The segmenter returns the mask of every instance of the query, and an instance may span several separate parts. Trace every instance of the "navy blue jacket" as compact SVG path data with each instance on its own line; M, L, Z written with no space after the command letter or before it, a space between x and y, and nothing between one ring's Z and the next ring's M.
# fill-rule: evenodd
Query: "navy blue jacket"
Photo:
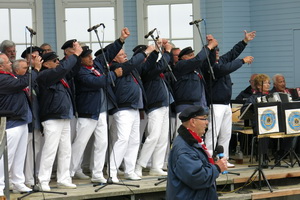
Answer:
M206 98L201 95L205 93L205 83L204 79L202 75L202 71L207 69L207 60L204 48L193 58L188 60L179 60L175 66L173 71L175 76L177 80L173 85L173 90L175 97L175 102L177 106L183 104L202 105L203 101L206 101ZM215 62L215 58L216 56L214 50L210 51L207 47L205 47L209 55L211 62Z
M163 106L168 106L169 104L168 100L169 98L169 93L167 89L166 91L166 84L163 77L159 76L167 69L167 64L170 60L170 54L168 53L164 53L162 58L157 62L156 61L158 57L158 54L156 53L152 63L149 70L141 75L143 83L147 98L147 111L162 107ZM164 60L165 58L166 62Z
M140 87L142 91L142 92L144 107L147 103L145 93L142 82L140 77L141 69L137 69L141 66L140 65L144 60L147 54L143 53L139 53L135 55L131 58L131 59L124 63L121 63L113 62L110 68L112 71L120 67L123 69L123 74L122 76L117 78L115 82L115 87L113 87L114 94L116 95L118 108L121 109L130 109L128 108L138 109L138 105L140 96ZM111 110L111 114L113 114L119 110L116 108Z
M235 100L244 100L248 99L251 95L255 93L255 92L252 91L252 88L250 84L245 90L241 91L237 97L236 96Z
M103 68L106 64L102 53L94 59L94 68L102 75L98 77L90 70L83 66L81 66L80 70L75 77L76 93L76 104L78 115L78 117L89 118L93 119L98 120L101 109L101 104L104 102L101 102L101 87L105 93L107 89L108 98L107 100L111 101L116 108L117 106L116 97L112 90L111 83L111 76L114 82L116 78L115 72L111 71L107 75L107 69ZM106 58L107 62L111 62L121 49L123 44L118 38L113 44L115 45L110 46L105 53Z
M39 95L38 97L40 109L40 116L41 122L50 119L70 119L70 112L73 108L73 115L75 112L75 106L73 103L73 96L70 88L66 88L60 81L62 79L69 73L76 64L80 58L75 55L70 55L67 60L62 60L59 65L55 68L51 69L45 69L40 72L37 78L37 80L39 87Z
M37 83L35 80L32 85L32 90L31 103L32 107L31 108L32 112L33 120L32 119L33 124L29 124L29 132L32 132L35 131L31 129L40 130L41 130L41 126L39 114L39 110L38 95L39 92Z
M210 81L210 74L206 71L205 70L203 74L204 76L209 89L212 88L212 92L207 94L209 95L212 94L212 103L215 104L223 104L228 105L230 102L232 94L232 83L231 79L230 74L240 68L244 63L242 59L236 59L242 52L245 48L247 44L243 41L240 41L228 52L220 57L218 62L214 64L213 65L213 69L215 77L215 81ZM210 102L210 97L208 97L208 105Z
M27 97L23 89L27 87L29 83L29 75L28 73L23 76L18 76L18 78L14 78L14 77L8 74L4 74L0 73L0 110L6 110L14 112L13 116L7 118L7 123L8 125L10 121L16 121L16 120L20 122L19 124L26 124L31 122L31 116L32 116ZM32 70L32 81L34 81L35 80L37 76L37 72L34 70ZM10 127L10 126L5 127L8 128L6 129L15 127L14 126Z
M214 200L218 199L215 182L219 175L220 170L217 166L210 163L207 156L205 152L202 148L185 127L181 125L178 130L179 135L175 138L172 149L171 149L168 161L168 175L166 195L167 195L167 200Z

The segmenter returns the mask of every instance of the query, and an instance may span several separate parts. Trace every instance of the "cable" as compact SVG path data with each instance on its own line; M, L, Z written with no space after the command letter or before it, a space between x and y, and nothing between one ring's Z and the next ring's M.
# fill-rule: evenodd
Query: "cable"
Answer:
M217 192L223 194L227 194L231 193L236 192L243 189L245 187L249 185L255 181L258 175L254 176L249 182L248 184L247 182L247 184L237 188L233 190L226 192L221 191L223 190L227 184L227 182L226 183L224 187L224 188L222 188L220 192ZM228 174L227 176L227 180L228 182Z

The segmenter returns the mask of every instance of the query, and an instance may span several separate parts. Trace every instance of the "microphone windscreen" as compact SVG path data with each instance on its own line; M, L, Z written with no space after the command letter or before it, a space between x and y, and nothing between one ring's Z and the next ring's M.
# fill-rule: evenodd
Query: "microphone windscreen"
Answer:
M222 145L218 145L216 149L217 154L219 154L224 153L224 149Z

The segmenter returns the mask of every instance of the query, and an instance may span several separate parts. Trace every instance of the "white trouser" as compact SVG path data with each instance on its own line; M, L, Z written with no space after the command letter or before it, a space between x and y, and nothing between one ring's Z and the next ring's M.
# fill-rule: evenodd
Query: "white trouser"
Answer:
M70 183L71 181L69 169L70 167L71 154L70 125L70 119L56 119L54 120L49 120L42 122L44 129L45 142L42 150L40 168L38 176L40 183L44 183L48 184L50 181L53 164L57 152L57 183Z
M147 167L146 166L148 162L152 155L152 168L158 169L162 169L164 162L164 156L166 153L168 142L169 119L169 108L167 107L162 107L151 111L148 115L147 136L145 141L140 152L139 158L137 162L137 163L143 167Z
M33 134L32 132L28 134L27 149L24 172L25 174L25 183L28 184L33 184L34 182L34 168L33 149ZM38 174L39 170L40 161L41 151L43 144L43 139L41 132L38 130L36 128L34 132L35 136L34 134L35 159L36 175Z
M140 111L140 118L141 116L140 121L140 140L141 138L140 144L142 141L144 133L148 132L147 131L147 127L148 119L147 115L144 111Z
M70 133L71 144L73 143L75 139L77 134L77 129L76 131L77 127L77 119L78 118L74 117L70 120L70 125L71 135Z
M140 126L140 119L139 110L130 109L128 110L123 110L119 111L114 114L115 123L117 131L117 139L113 147L110 158L110 164L111 174L114 178L117 174L117 170L124 158L125 173L129 174L134 172L140 141L140 132L139 134Z
M90 171L91 173L93 168L94 148L94 144L95 140L94 133L90 138L87 144L82 157L81 168L76 172Z
M217 145L222 145L224 149L224 156L228 158L229 156L229 143L231 138L232 130L232 113L230 105L214 104L213 105L213 113L214 118L213 122L214 126L214 148L212 145L212 129L211 118L209 123L207 132L205 135L205 142L208 149L212 156L213 151L215 148L217 143L219 144Z
M71 172L71 176L74 176L75 172L81 168L81 164L83 159L84 151L86 147L88 142L94 132L95 139L94 137L94 145L93 152L94 150L93 159L93 165L92 172L93 178L98 178L104 176L102 171L104 166L107 147L107 112L100 113L98 121L92 119L84 118L78 118L77 123L77 135L72 146Z
M182 123L180 119L179 120L179 116L181 112L177 113L176 114L176 118L175 127L176 127L174 132L175 134L173 136L173 141L178 135L178 129L181 125Z
M26 154L27 143L28 135L28 124L24 124L13 128L7 129L6 128L7 137L7 141L8 163L8 169L11 183L15 185L20 184L24 184L25 180L24 171L24 165ZM0 160L0 192L1 194L4 188L4 170L3 155Z

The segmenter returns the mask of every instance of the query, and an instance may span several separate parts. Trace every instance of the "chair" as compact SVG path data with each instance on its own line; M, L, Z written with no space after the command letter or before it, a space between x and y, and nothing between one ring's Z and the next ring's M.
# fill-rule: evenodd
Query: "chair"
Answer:
M237 142L238 140L238 136L239 134L243 134L247 136L246 137L244 141L244 148L244 152L246 152L246 155L250 155L248 153L248 136L253 134L253 129L250 127L245 126L245 121L239 118L241 113L240 110L243 105L243 104L236 103L232 103L232 127L233 133L235 133L237 137ZM251 160L252 162L253 153L254 139L252 139L251 156Z

